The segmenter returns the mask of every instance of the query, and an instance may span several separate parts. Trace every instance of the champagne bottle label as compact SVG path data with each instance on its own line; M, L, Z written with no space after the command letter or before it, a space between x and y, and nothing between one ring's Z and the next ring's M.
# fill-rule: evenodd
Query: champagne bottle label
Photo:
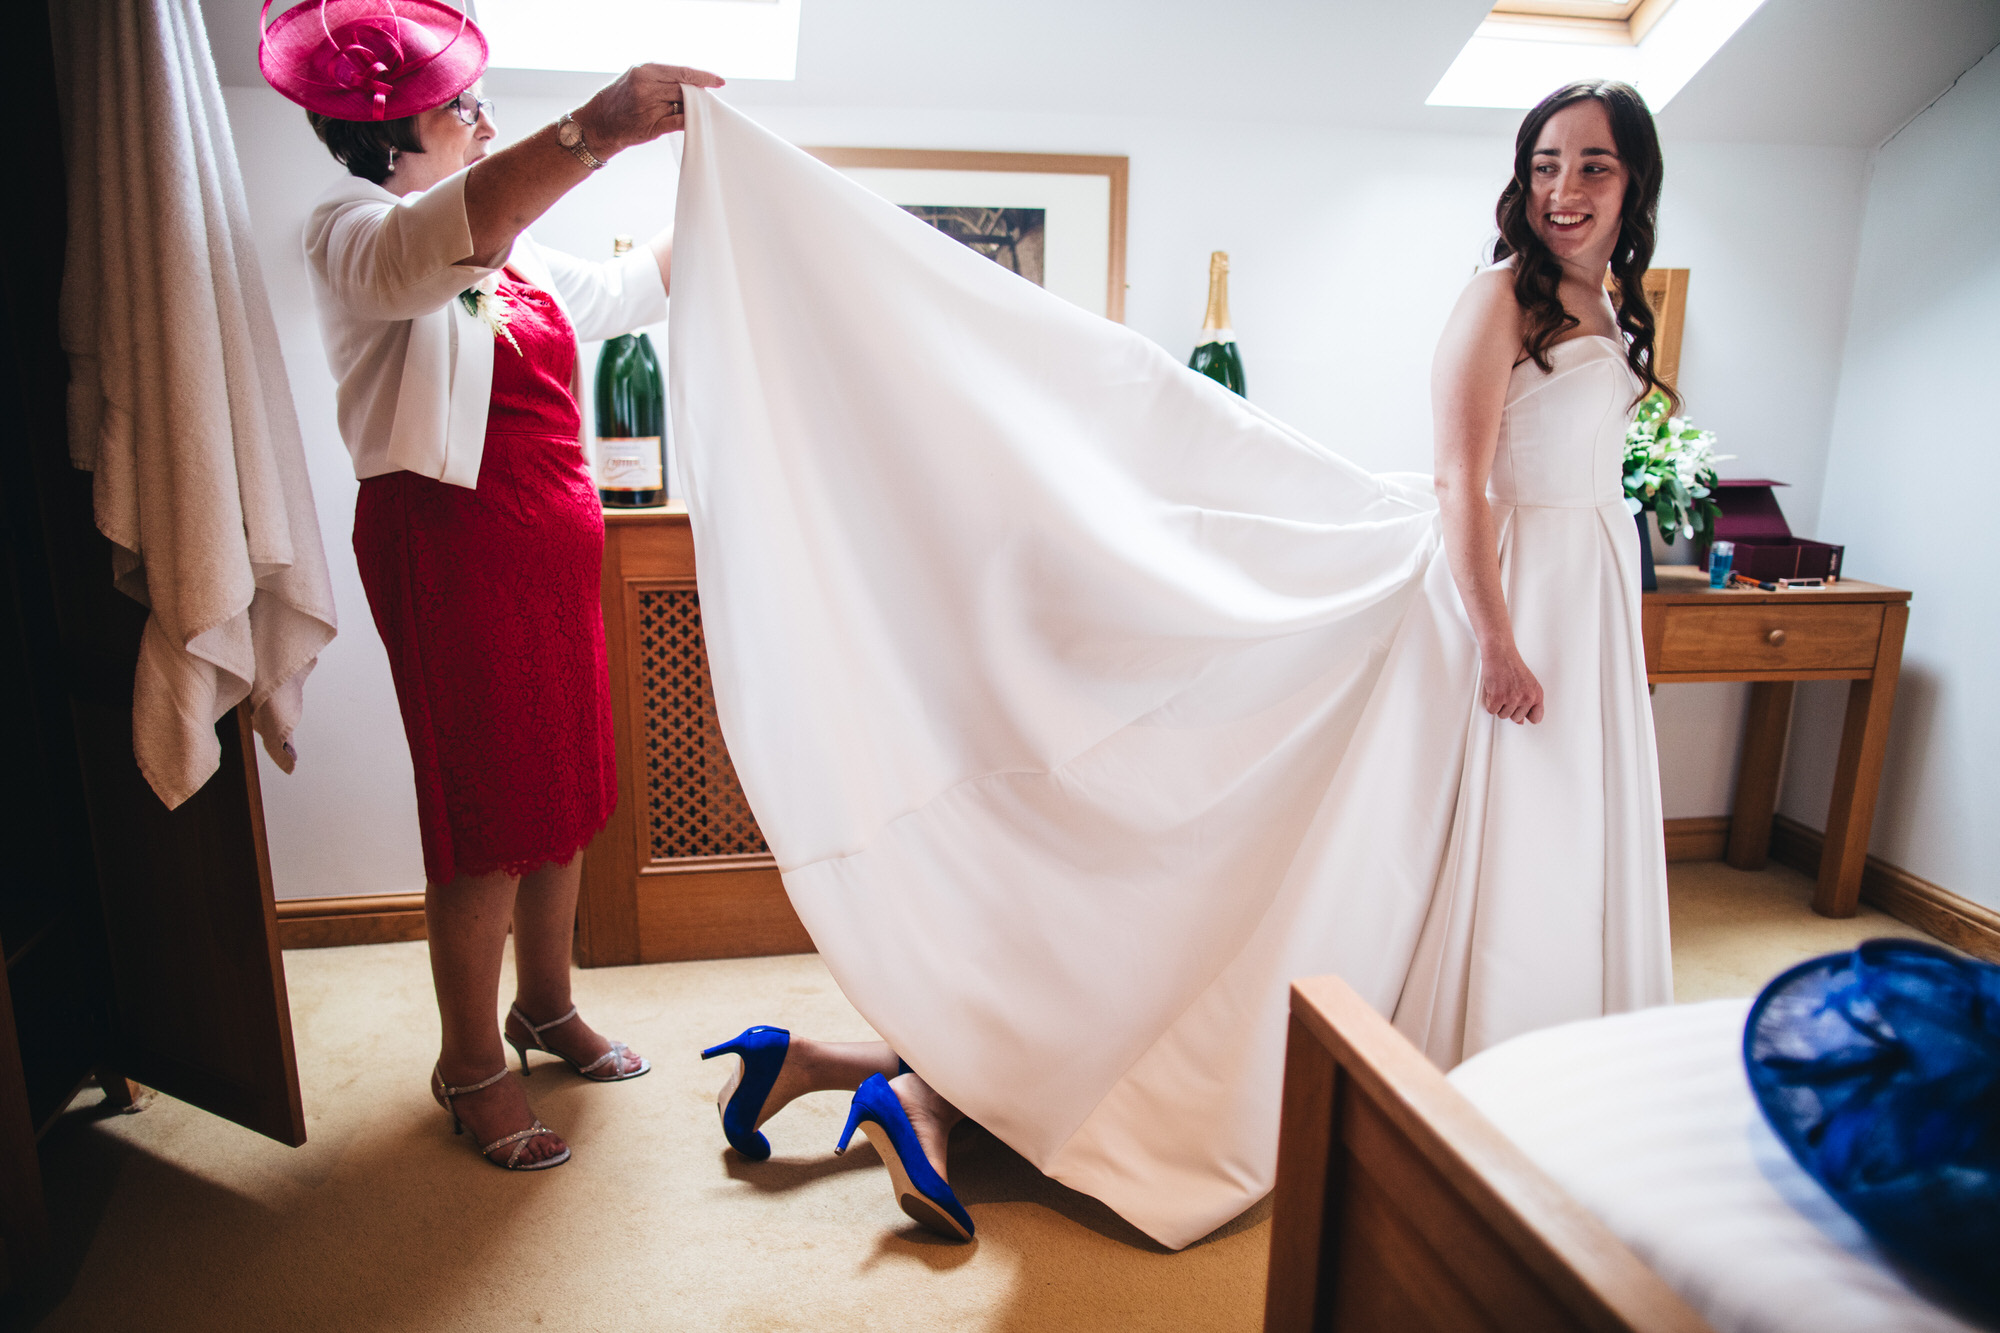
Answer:
M1201 346L1213 343L1231 343L1235 342L1233 330L1225 327L1206 329L1202 330L1196 345Z
M599 438L598 444L598 488L609 491L649 491L662 489L664 485L661 436Z

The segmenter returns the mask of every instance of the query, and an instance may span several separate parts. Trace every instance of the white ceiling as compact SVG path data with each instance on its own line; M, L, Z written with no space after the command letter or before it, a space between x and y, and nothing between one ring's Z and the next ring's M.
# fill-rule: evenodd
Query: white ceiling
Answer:
M1518 112L1423 106L1428 93L1490 6L1491 0L1133 0L1015 0L1005 7L974 7L935 0L804 0L798 79L792 83L735 83L737 102L748 105L965 109L1267 121L1446 132L1505 132L1518 122ZM1769 0L1661 115L1662 132L1671 138L1874 147L1908 121L2000 41L2000 0ZM256 84L256 0L201 0L224 84ZM488 91L583 96L600 77L497 72Z

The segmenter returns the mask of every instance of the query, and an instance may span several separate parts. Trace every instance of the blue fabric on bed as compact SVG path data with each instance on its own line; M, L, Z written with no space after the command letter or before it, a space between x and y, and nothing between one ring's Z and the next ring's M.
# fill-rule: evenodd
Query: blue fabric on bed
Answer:
M1848 952L1809 960L1776 977L1759 996L1746 1022L1743 1050L1750 1085L1772 1127L1797 1160L1887 1253L1987 1319L2000 1317L2000 969L1919 941L1879 938Z

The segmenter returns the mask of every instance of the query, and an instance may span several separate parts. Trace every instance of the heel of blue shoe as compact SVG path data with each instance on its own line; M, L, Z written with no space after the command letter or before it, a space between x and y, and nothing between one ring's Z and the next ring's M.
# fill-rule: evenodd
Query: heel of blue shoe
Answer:
M789 1047L789 1033L787 1029L768 1025L757 1025L745 1030L729 1040L701 1051L701 1059L706 1060L729 1053L743 1057L776 1044L781 1050Z
M857 1100L851 1106L844 1128L834 1149L836 1155L844 1154L848 1148L853 1135L862 1122L868 1115L867 1109Z

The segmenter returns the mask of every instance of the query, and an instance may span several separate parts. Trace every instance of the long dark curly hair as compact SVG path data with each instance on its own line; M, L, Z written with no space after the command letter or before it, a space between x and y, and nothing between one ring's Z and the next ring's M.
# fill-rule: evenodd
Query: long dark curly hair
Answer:
M1607 111L1617 152L1628 173L1618 239L1610 264L1616 287L1617 322L1627 339L1627 362L1643 386L1640 398L1656 390L1664 393L1677 411L1680 397L1654 373L1655 318L1643 291L1643 278L1654 252L1663 163L1653 118L1638 90L1620 81L1591 80L1571 83L1550 94L1528 113L1517 132L1512 179L1498 198L1495 217L1500 234L1492 252L1495 263L1515 255L1514 289L1523 317L1525 354L1545 373L1551 368L1547 350L1560 336L1579 325L1579 319L1565 310L1559 298L1562 266L1532 227L1529 215L1534 150L1545 125L1556 113L1585 100L1598 101Z

